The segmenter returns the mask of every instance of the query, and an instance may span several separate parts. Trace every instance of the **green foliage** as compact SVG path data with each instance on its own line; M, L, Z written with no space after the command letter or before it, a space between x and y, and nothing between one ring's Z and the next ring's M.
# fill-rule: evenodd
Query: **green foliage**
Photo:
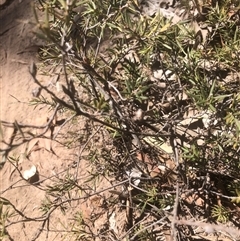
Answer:
M199 25L203 24L208 31L204 38L202 29L197 32L189 28L189 21L181 21L177 24L173 24L158 13L151 17L140 13L140 7L136 1L75 1L69 2L57 0L44 2L45 20L39 23L39 28L49 43L42 52L42 58L45 63L52 63L65 66L66 85L64 93L69 97L68 107L73 111L103 125L115 149L99 152L94 148L90 150L89 160L94 169L90 172L92 176L88 181L94 181L99 174L104 175L113 173L122 176L130 166L135 166L131 141L137 135L141 143L148 152L152 152L151 161L159 164L157 156L162 156L162 149L151 145L145 140L152 139L159 139L166 145L169 141L169 136L174 134L176 139L180 138L178 150L181 155L181 163L184 167L181 171L181 178L191 184L189 171L195 169L196 175L193 184L198 180L198 185L203 185L197 175L207 176L209 171L217 175L222 175L224 169L228 170L227 174L232 178L237 178L236 170L240 165L238 153L240 146L240 108L239 85L236 80L240 67L239 63L240 33L238 22L229 17L229 10L238 2L230 1L222 1L213 6L203 6L205 13L201 12L202 6L196 6L198 13L196 20ZM159 195L159 186L152 180L155 186L151 187L149 183L140 185L140 192L136 196L142 213L146 212L148 206L155 205L162 209L168 207L173 208L174 195ZM196 128L196 136L186 135L189 128L181 124L186 114L191 108L203 114L199 118L200 126ZM230 218L228 210L223 206L215 206L212 210L212 216L220 222L227 222ZM173 180L163 175L160 182L165 183L173 188ZM183 0L180 5L191 15L191 5ZM162 75L159 79L153 78L156 69L161 71ZM117 159L113 161L113 150L118 152ZM71 82L66 78L71 75L75 81ZM187 94L187 99L182 99L183 92ZM140 170L146 175L146 167ZM70 188L67 186L61 186L62 190ZM167 87L159 88L163 82ZM136 114L138 110L142 111L140 115ZM199 139L203 140L200 145Z
M47 214L50 210L52 206L52 203L49 197L47 195L43 201L42 199L41 205L39 209L45 214Z
M215 205L212 209L212 217L216 218L217 221L223 223L225 223L229 221L229 215L230 217L229 211L230 210L228 210L223 206Z
M13 210L11 210L8 200L4 198L0 198L0 240L3 240L9 238L9 236L8 232L6 228L7 220L13 216L14 216L14 214Z
M189 14L189 19L174 24L157 12L154 16L148 16L142 12L138 1L76 0L71 1L59 0L41 1L41 9L44 13L44 21L40 20L35 12L38 29L37 34L46 41L46 46L41 50L40 57L44 66L61 67L63 79L62 92L55 93L44 87L36 77L35 82L47 91L51 98L43 96L34 98L29 104L36 106L46 105L51 108L55 107L74 116L72 123L78 131L68 130L64 143L68 148L79 145L88 151L87 159L91 168L86 171L89 175L84 183L88 190L95 191L102 178L112 177L119 181L126 181L122 187L123 193L113 190L124 199L124 206L133 215L127 222L131 228L125 232L141 240L155 240L155 233L146 228L152 225L166 215L166 210L172 211L177 207L180 211L173 214L185 218L184 214L189 214L189 208L183 205L189 199L182 194L175 200L179 192L176 187L181 182L181 194L190 193L190 200L194 198L192 189L200 195L216 184L216 179L227 177L233 181L229 188L235 198L229 198L235 205L239 204L239 187L232 184L239 181L240 119L240 87L239 82L240 64L240 23L229 15L232 5L239 9L238 1L218 1L214 6L196 6L199 1L193 1L199 15L193 17L191 4L187 1L181 1L181 5ZM56 178L55 182L46 186L47 196L40 209L46 214L58 207L65 214L74 192L86 191L79 183L75 176L68 174L63 177ZM71 223L71 233L75 235L76 239L87 240L89 236L86 232L87 225L81 212L77 212ZM230 210L223 205L214 205L210 213L217 221L225 223L231 220ZM85 118L88 122L81 133L78 128L80 118ZM93 128L101 126L102 131L94 141ZM142 224L143 217L149 215L150 224ZM200 29L197 33L192 26L195 22ZM137 177L130 176L133 169L137 170ZM157 171L157 177L151 177L152 169ZM66 199L57 205L52 199L59 200ZM132 218L140 221L134 227ZM112 208L115 202L105 202ZM206 13L201 12L202 7L206 7ZM132 184L139 178L139 185ZM196 113L192 114L188 115L193 109ZM208 30L205 36L203 29ZM69 229L62 223L63 228Z

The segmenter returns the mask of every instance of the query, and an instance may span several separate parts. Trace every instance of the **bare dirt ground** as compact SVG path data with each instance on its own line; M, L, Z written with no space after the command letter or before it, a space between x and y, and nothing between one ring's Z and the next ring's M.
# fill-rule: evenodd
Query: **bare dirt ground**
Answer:
M78 185L85 185L84 183L89 177L90 168L83 157L79 163L79 151L83 156L81 144L69 149L56 142L43 138L39 138L28 145L21 145L7 155L13 158L12 164L1 156L1 163L3 167L0 171L0 188L1 196L9 200L16 209L20 211L21 215L15 215L5 223L9 237L1 238L0 240L69 240L83 240L82 234L71 232L73 228L81 229L74 219L74 215L80 212L85 221L89 220L89 232L95 240L104 240L106 233L101 236L102 228L106 226L111 218L111 229L120 237L123 233L125 218L125 211L116 206L114 210L107 208L104 204L110 195L108 191L104 193L72 202L65 215L58 209L51 213L51 217L44 223L40 209L42 204L46 199L46 185L53 184L52 179L59 178L69 175L78 175ZM0 11L0 61L1 71L0 75L1 113L0 120L38 126L45 125L55 110L40 106L35 107L28 104L34 98L33 93L37 86L34 82L29 72L29 67L33 61L38 64L38 47L41 43L32 32L35 28L31 0L15 1ZM49 85L56 90L56 86L51 85L59 73L59 69L49 67L48 76L44 75L39 71L37 77L42 84ZM36 167L39 174L39 185L32 185L23 179L21 174L32 166ZM1 124L3 134L2 138L10 144L14 129ZM76 124L62 127L61 132L65 133L73 128L73 132L80 132L84 127L84 119L76 128ZM112 186L109 180L100 180L95 184L98 191ZM67 118L59 113L56 120L61 123ZM77 198L85 195L79 191L72 198ZM47 132L44 136L48 137L53 133ZM92 139L93 144L100 141ZM7 148L7 145L2 145L1 149ZM59 131L57 126L53 132ZM0 225L4 225L3 218ZM75 168L78 161L79 167ZM60 202L65 200L54 200ZM44 130L39 129L39 133ZM46 94L42 91L42 95Z
M78 175L79 179L78 184L84 183L89 177L89 168L86 161L82 157L78 168L76 169L77 156L82 149L81 145L70 149L64 147L57 142L42 138L38 139L30 142L29 146L23 144L8 154L11 157L16 159L11 163L7 161L1 155L1 164L4 164L0 171L0 188L1 196L9 200L16 209L20 211L22 215L15 215L5 223L9 237L2 238L0 236L0 240L15 240L19 241L42 240L80 240L78 234L70 233L76 222L72 219L76 213L82 213L84 220L90 220L89 225L89 232L96 235L95 240L102 240L98 234L106 223L110 217L119 223L112 227L116 233L122 234L123 224L125 221L125 212L116 207L115 211L103 208L103 203L109 194L103 195L95 195L90 198L76 201L71 203L65 216L60 210L55 210L51 215L47 222L42 221L42 213L39 208L46 199L46 185L52 184L52 179L61 177L69 174ZM35 28L31 0L24 0L14 2L0 10L0 76L1 114L0 119L9 122L14 122L38 126L45 125L48 120L52 116L54 111L42 106L35 107L28 104L34 98L33 93L37 86L33 81L29 71L29 67L32 61L38 63L38 59L37 55L38 47L42 43L36 37L33 31ZM32 185L23 179L20 175L34 165L39 173L39 185ZM59 73L59 69L55 69L49 66L48 76L39 74L37 76L40 82L46 85L50 85ZM11 143L11 138L13 134L13 128L2 125L3 136L2 137L7 143ZM111 186L110 182L106 180L97 183L97 189L100 190ZM61 128L61 132L65 133L73 128L74 124L69 126ZM57 119L61 124L65 117L60 114ZM79 130L84 129L84 121L78 125ZM75 193L75 199L81 195L80 191ZM44 136L49 137L52 133L47 132ZM7 148L7 145L2 145L1 149ZM55 128L56 133L59 128ZM93 216L98 217L93 220ZM114 216L117 211L117 217ZM0 224L3 225L3 219ZM29 220L22 222L25 219Z
M49 110L45 108L34 108L28 104L33 97L32 92L36 87L29 72L29 66L32 61L37 61L37 47L40 43L36 38L33 32L34 26L34 20L31 2L30 0L25 0L21 1L15 1L0 12L0 70L1 120L34 125L44 125L52 114L53 110ZM53 143L43 139L40 139L33 143L34 148L26 159L25 154L26 146L22 146L14 150L10 155L18 158L17 166L19 170L26 170L33 165L37 167L40 181L49 177L53 176L69 167L74 161L74 150L64 148L57 143ZM4 166L0 171L0 182L1 196L11 201L14 206L28 217L36 217L40 216L39 207L46 194L41 185L37 186L31 185L20 177L20 175L13 165L6 161ZM7 230L11 240L67 240L64 232L46 232L42 227L42 223L33 221L25 222L20 222L22 218L18 215L12 219L16 224L8 226ZM52 217L49 229L63 230L63 226L68 224L72 214L70 213L64 217L61 213L55 212ZM96 207L78 203L78 208L75 208L75 212L81 209L86 216L90 216L90 211ZM3 138L9 142L14 129L10 127L3 127ZM39 75L39 78L42 83L48 83L55 75L54 71L50 76L46 77ZM86 174L84 164L81 163L79 172L82 178ZM5 161L1 158L1 162Z
M32 97L31 91L35 87L28 70L30 62L36 60L36 50L38 49L33 47L38 44L32 31L34 26L31 22L34 21L30 1L26 0L21 2L15 1L5 9L0 12L1 16L0 21L1 24L0 29L1 72L1 87L0 91L1 95L1 119L11 122L15 121L36 125L43 125L51 113L44 109L34 108L28 104ZM45 192L33 186L25 185L28 183L22 181L15 186L23 186L18 188L9 190L2 195L9 200L20 210L28 216L37 216L39 203L44 198ZM42 177L52 175L68 165L68 161L61 162L57 156L48 151L44 148L40 148L32 153L28 160L22 157L19 163L19 168L23 170L34 163ZM8 231L13 240L31 240L36 234L38 227L38 223L19 223L10 227ZM17 181L21 179L18 173L14 172L14 167L8 162L1 171L1 191L5 190ZM17 156L23 156L24 148L20 147L10 154ZM8 139L13 131L12 128L4 128L4 138ZM61 152L57 146L55 151L59 154L64 154L67 160L67 153ZM15 221L19 221L20 217L17 217ZM49 240L53 239L50 234Z

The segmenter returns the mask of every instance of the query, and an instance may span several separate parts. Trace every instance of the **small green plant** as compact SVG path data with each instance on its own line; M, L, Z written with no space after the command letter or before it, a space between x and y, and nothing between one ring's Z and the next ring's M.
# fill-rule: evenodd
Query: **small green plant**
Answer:
M53 204L49 197L47 195L44 200L43 199L41 203L40 210L44 213L42 214L47 214L50 210Z
M229 215L229 210L227 210L224 206L216 205L212 208L212 209L211 213L212 217L216 218L217 221L223 223L225 223L229 221L230 213Z
M9 222L10 219L16 215L16 214L12 208L10 203L7 199L3 198L0 198L0 240L4 240L11 237L8 232L6 226Z

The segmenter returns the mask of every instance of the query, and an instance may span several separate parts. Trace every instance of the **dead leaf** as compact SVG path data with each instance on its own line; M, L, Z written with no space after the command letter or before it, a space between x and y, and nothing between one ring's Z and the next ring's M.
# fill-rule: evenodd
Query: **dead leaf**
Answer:
M159 138L160 139L157 139L153 137L146 137L142 138L150 145L153 146L158 149L165 152L165 153L169 154L173 154L173 150L171 146L166 142L165 142Z
M34 139L32 140L28 143L27 156L33 151L34 151L34 147L38 144L39 140L40 139Z
M115 218L116 214L113 212L109 219L110 229L113 230L116 234L118 232L116 228L116 219Z
M132 168L131 171L126 171L126 174L130 177L136 178L133 182L135 186L138 186L140 182L140 179L136 179L142 176L142 172L141 172L135 168Z

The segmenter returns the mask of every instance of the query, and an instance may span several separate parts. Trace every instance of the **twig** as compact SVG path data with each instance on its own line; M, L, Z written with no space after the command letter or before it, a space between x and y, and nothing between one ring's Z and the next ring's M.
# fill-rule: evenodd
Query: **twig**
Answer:
M25 102L21 101L14 96L10 94L9 94L11 97L15 99L18 103L27 104L29 103L27 102Z
M227 227L223 225L219 224L215 225L215 224L208 223L204 223L199 221L195 221L187 220L181 219L183 220L177 220L174 222L178 225L196 226L203 228L206 233L221 232L225 232L229 234L234 240L237 240L240 236L240 230L237 229L232 227Z
M8 146L8 148L4 149L0 149L1 152L3 152L3 157L2 159L4 160L3 163L1 161L1 165L2 164L6 162L7 158L8 155L11 149L10 147L9 149L9 145L11 147L13 143L15 137L17 133L17 128L15 124L13 127L14 128L13 131L12 135L11 135L9 143L8 143L5 141L2 142Z
M178 210L179 194L179 184L177 181L176 186L176 195L174 203L173 214L173 218L171 224L171 237L173 241L177 241L177 234L175 225L176 223Z
M22 217L26 218L25 219L19 220L6 225L6 228L10 226L11 225L16 224L21 222L38 221L38 222L46 220L50 217L51 213L55 210L60 206L66 203L72 202L75 201L83 200L85 199L99 194L112 189L116 187L124 184L128 182L129 182L128 178L127 180L125 180L106 188L95 192L91 194L86 195L82 197L74 198L70 198L63 201L53 206L51 210L49 210L47 214L44 216L37 217L33 218L28 217L25 215L14 206L8 199L1 197L0 196L0 200L2 199L6 203L11 206L12 206L15 211Z
M1 202L5 205L9 205L13 208L15 212L19 214L21 217L25 218L26 221L41 221L43 220L38 220L34 218L29 217L27 216L15 207L14 204L13 204L7 199L3 197L0 197ZM6 227L8 226L10 225L6 225Z
M174 203L173 212L172 210L173 216L173 218L171 224L171 235L172 241L177 241L177 234L175 224L177 220L178 213L179 195L179 186L178 179L177 177L176 188L176 195ZM173 130L172 131L172 136L170 138L170 142L174 151L174 153L176 168L177 172L179 172L179 156L178 152L177 143L175 138L175 134Z
M126 213L127 225L127 229L129 229L133 227L133 205L132 194L132 190L131 186L128 186L128 194L126 204Z
M76 111L74 107L74 106L71 105L59 98L51 91L45 86L40 83L36 77L37 72L37 68L34 62L32 62L29 68L29 71L33 78L34 82L38 85L44 90L59 103L63 106L71 110Z
M134 226L129 229L124 235L119 238L120 241L123 240L125 239L123 238L126 238L134 229L135 228L141 223L144 223L142 222L148 218L150 214L147 214L143 219L139 221L135 224L134 225Z
M127 99L128 98L123 98L119 91L118 90L112 83L108 81L108 83L114 90L118 95L122 101L126 101Z
M78 155L78 159L75 178L77 180L78 173L79 167L80 162L82 154L84 150L90 141L97 133L102 127L101 125L99 128L98 126L98 129L90 136L86 142L82 147Z
M49 126L53 120L57 112L60 105L57 102L57 104L52 115L46 124L37 126L35 125L31 125L25 124L18 122L15 121L14 123L9 122L1 120L1 122L4 126L9 127L15 127L15 126L17 122L18 127L23 128L30 128L41 129L45 128Z
M49 129L52 122L58 110L59 106L59 104L57 104L55 108L54 112L51 117L48 121L46 125L45 125L39 127L38 125L38 128L45 128L42 133L38 134L38 135L31 138L26 138L21 142L16 144L12 144L13 141L9 143L8 147L4 149L0 149L0 151L2 151L8 154L10 150L32 140L36 138L42 137ZM20 130L19 128L23 128L30 127L35 128L35 126L31 125L25 125L19 124L16 120L15 123L12 123L11 122L11 127L18 128ZM2 122L4 126L6 122L2 121ZM6 126L10 126L10 125L8 125Z
M74 106L70 105L57 97L54 93L47 89L47 87L43 86L36 78L36 66L33 62L29 70L35 82L41 87L45 90L59 103L65 107L76 112L76 116L78 115L82 115L87 118L92 120L103 125L111 128L120 132L124 132L130 134L134 134L140 136L140 135L147 136L157 136L155 137L164 136L169 136L171 135L167 133L161 134L157 133L159 134L146 133L131 131L128 129L120 128L113 125L107 122L103 121L88 113L84 111L79 109L77 105L77 111ZM92 66L87 63L87 61L84 62L81 57L77 55L77 53L74 55L77 60L79 60L83 67L85 69L92 79L97 86L101 86L96 80L95 80L93 76L97 77L100 81L106 85L105 87L109 89L108 86L107 80L106 80L98 73L96 71ZM104 93L108 95L109 99L111 97L112 105L113 106L115 111L120 117L122 116L121 112L117 106L117 104L109 94L110 92L109 90L107 94L102 87L101 88L104 92ZM77 67L81 69L80 67L76 65L76 67Z
M217 192L210 190L206 192L210 192L218 196L220 196L229 200L231 200L235 198L237 198L237 196L227 196ZM205 190L204 190L205 192L207 191Z
M134 236L130 238L130 241L136 240L135 239L139 234L148 229L160 223L162 223L166 218L167 220L167 216L166 215L157 221L143 228L136 233L135 234Z
M63 124L59 127L57 131L54 135L52 139L55 140L62 128L70 121L77 115L75 114L71 116L65 120Z
M45 225L47 221L47 219L43 221L40 228L38 228L38 230L34 236L31 240L32 241L38 240L37 239L40 235L43 230Z

